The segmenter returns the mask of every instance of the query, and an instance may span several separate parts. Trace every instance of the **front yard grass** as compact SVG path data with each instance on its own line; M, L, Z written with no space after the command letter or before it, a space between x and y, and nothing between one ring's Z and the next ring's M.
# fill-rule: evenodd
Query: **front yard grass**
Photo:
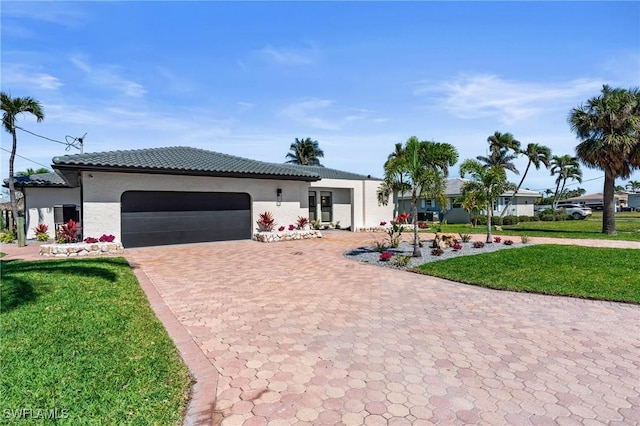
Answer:
M23 424L25 420L54 416L63 424L181 424L188 399L191 380L188 370L181 360L173 343L155 316L127 262L121 258L102 259L23 261L0 261L2 276L0 310L2 373L0 377L0 405L5 424Z
M492 230L492 234L518 236L525 235L539 237L589 239L599 239L633 241L640 241L640 212L622 212L616 214L616 226L618 234L614 236L602 234L602 212L594 212L593 216L583 220L550 221L524 222L514 225L503 225L501 231ZM486 233L486 225L480 225L473 227L469 224L445 224L442 232L477 234ZM426 232L435 232L438 226L432 226Z
M637 270L640 263L640 249L621 249L552 245L534 245L526 247L461 257L423 264L413 270L417 272L465 283L478 285L495 289L613 301L640 303L640 275Z

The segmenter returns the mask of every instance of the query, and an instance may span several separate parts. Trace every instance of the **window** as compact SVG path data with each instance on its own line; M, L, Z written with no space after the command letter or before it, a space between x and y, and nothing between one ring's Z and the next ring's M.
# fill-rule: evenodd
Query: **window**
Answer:
M332 222L332 193L327 191L322 191L321 194L321 222Z
M310 191L308 197L308 215L309 221L315 221L317 218L317 209L316 192L314 191Z

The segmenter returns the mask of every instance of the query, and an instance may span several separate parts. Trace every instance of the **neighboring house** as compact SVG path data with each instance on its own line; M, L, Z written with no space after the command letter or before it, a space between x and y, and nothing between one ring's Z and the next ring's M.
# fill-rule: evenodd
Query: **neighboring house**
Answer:
M460 178L453 178L447 180L446 192L447 204L442 206L434 199L429 200L421 199L418 204L418 220L439 220L446 219L448 223L470 223L470 216L461 206L462 187L467 180ZM508 209L507 215L525 216L534 216L534 206L536 199L541 198L541 194L537 192L524 189L520 189L514 197L514 191L508 191L503 194L494 205L493 215L500 215L505 208L509 199L514 198ZM411 212L411 200L410 195L406 194L398 198L398 212Z
M589 194L577 197L568 198L562 201L568 201L573 202L590 207L594 210L603 210L603 193L595 193L593 194ZM629 194L621 192L614 193L614 199L615 211L620 211L622 207L628 206L628 200Z
M640 209L640 193L629 193L628 196L628 206L633 208L637 211L639 211Z
M103 234L112 234L127 247L244 239L252 238L260 212L271 211L279 227L295 223L299 216L319 219L325 224L340 222L341 227L355 230L374 226L392 217L394 207L378 205L376 191L382 181L371 177L320 167L269 163L188 147L159 148L66 155L54 158L52 167L57 172L45 182L33 177L21 184L20 189L25 192L29 214L29 230L38 223L55 222L53 206L76 206L84 236L98 237ZM30 209L38 210L37 216Z

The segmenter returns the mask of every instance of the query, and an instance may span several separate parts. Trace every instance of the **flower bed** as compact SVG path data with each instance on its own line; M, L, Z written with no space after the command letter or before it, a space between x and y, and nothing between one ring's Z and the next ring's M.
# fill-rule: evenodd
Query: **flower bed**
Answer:
M308 239L317 238L321 238L322 236L321 232L317 230L292 230L294 231L282 230L284 231L260 232L256 232L253 237L254 240L267 243L271 242L286 241Z
M82 257L89 256L91 257L103 255L121 255L125 252L122 243L104 242L99 242L97 243L81 243L59 244L45 244L40 246L40 255L50 257Z

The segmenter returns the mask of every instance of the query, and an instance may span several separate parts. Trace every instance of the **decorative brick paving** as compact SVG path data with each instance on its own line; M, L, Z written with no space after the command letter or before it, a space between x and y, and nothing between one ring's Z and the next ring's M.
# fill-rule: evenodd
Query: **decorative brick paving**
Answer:
M248 241L133 249L124 253L149 278L173 314L219 372L214 419L225 425L342 424L346 425L469 424L637 424L640 410L640 307L633 305L495 291L350 261L342 256L343 251L383 238L379 235L326 231L322 239L264 244ZM630 241L628 247L640 246Z

